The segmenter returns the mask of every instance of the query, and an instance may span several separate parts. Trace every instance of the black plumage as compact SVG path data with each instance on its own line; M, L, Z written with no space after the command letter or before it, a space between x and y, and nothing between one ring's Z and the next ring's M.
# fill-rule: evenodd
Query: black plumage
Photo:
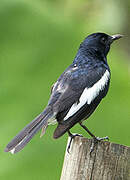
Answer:
M46 108L43 112L24 128L7 146L5 150L6 152L10 152L15 153L21 150L31 139L42 127L42 134L44 133L47 126L52 123L58 122L58 126L54 132L53 138L58 138L68 131L69 135L72 136L69 130L77 123L79 122L83 128L82 121L88 118L94 111L103 98L105 97L107 93L109 88L110 78L110 70L107 61L107 55L109 51L111 45L113 41L122 37L121 35L110 36L104 33L95 33L88 36L81 44L78 51L76 56L73 62L63 73L59 78L52 88L51 95L50 99Z

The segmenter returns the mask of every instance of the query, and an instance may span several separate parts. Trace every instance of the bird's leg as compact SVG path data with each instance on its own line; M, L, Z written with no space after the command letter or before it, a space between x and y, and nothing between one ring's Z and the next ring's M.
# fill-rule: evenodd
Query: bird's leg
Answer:
M89 135L95 139L96 139L96 136L90 132L88 128L84 125L83 126L82 122L79 122L80 126L86 130L89 134Z
M89 130L86 126L81 123L83 122L79 122L80 126L86 130L89 134L89 135L95 139L95 141L108 140L109 140L108 136L100 138L101 137L97 137L89 131Z
M83 135L77 134L72 134L68 129L68 134L70 138L69 144L68 145L67 150L68 154L71 146L71 144L73 139L77 136L83 137L81 136Z
M80 126L86 130L89 134L92 138L93 136L93 140L90 150L90 155L93 151L95 146L99 141L104 140L109 140L108 136L100 138L101 137L97 137L92 133L90 132L88 128L84 125L83 126L82 122L79 122Z

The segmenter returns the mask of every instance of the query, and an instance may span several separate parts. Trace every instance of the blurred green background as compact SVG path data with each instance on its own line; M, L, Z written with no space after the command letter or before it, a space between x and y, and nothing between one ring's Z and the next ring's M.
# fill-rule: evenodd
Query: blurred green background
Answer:
M47 103L50 95L50 87L56 81L59 76L72 61L76 53L80 43L88 34L101 31L110 34L120 33L125 35L123 39L114 43L108 56L108 60L112 73L111 85L108 95L102 102L94 114L85 123L90 130L96 135L102 137L107 135L110 139L110 141L126 145L130 145L130 34L129 13L130 1L116 1L112 0L108 1L98 0L93 1L89 0L61 0L39 0L35 1L31 0L0 0L0 90L0 165L0 179L5 180L9 179L28 180L58 180L60 177L66 144L67 138L67 134L57 140L52 139L53 132L56 126L49 126L45 135L40 139L40 132L36 135L24 150L15 155L3 152L6 145L24 126L43 110ZM87 137L89 137L83 129L77 125L71 131L82 134Z

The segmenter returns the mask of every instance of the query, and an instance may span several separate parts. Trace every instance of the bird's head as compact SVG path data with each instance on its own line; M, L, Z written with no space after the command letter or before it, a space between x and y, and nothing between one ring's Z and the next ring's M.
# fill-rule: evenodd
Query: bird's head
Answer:
M104 33L97 32L99 33L94 33L85 38L85 39L81 45L81 47L85 48L86 49L95 49L95 50L100 52L101 54L102 52L104 56L108 56L107 55L110 49L110 45L116 40L120 39L120 38L124 36L119 34L113 35L111 36Z

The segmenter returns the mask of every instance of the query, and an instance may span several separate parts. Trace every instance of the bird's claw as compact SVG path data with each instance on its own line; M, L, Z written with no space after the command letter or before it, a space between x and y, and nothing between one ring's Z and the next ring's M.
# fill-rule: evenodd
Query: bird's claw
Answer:
M94 150L95 145L99 142L103 140L108 140L109 142L109 137L107 136L105 137L101 137L103 138L98 137L94 137L92 140L92 144L90 148L90 156L91 154Z
M103 138L97 137L94 139L97 141L108 140L109 142L109 137L107 136L105 137L101 137Z
M67 148L67 152L70 153L69 151L71 146L72 140L77 136L84 137L80 134L70 134L72 135L68 135L70 136L70 140Z

